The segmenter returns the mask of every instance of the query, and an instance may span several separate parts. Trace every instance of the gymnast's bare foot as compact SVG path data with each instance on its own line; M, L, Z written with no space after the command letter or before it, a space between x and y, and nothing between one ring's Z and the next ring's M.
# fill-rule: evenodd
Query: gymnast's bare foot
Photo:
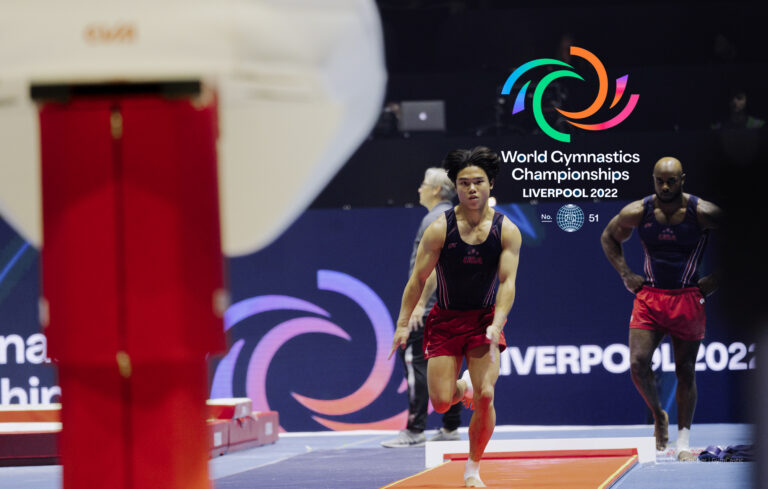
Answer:
M473 402L473 388L468 370L465 370L458 382L464 382L466 386L463 397L461 400L465 408L474 409ZM483 486L475 486L478 487L485 487ZM472 487L471 485L466 487Z
M480 478L479 473L479 461L474 461L468 458L465 466L464 477L465 487L486 487Z
M472 476L470 477L465 479L465 487L486 487L486 485L481 481L479 477L476 477Z

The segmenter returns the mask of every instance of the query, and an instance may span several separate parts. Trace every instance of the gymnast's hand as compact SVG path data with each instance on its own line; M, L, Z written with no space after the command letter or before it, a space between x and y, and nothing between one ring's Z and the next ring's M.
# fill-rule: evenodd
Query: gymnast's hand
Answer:
M711 274L700 279L697 284L702 296L706 297L713 293L718 287L717 281L715 279Z
M417 304L414 309L411 315L409 320L408 325L410 331L416 331L423 326L423 321L424 307Z
M644 282L644 278L640 275L631 272L621 277L627 290L635 295L642 287Z
M492 325L487 327L486 332L486 337L491 340L490 347L491 363L495 363L498 356L499 356L499 352L500 330L496 327Z
M410 334L410 330L407 324L404 327L398 326L395 331L391 350L387 358L389 360L392 356L395 351L398 347L405 348L408 338Z

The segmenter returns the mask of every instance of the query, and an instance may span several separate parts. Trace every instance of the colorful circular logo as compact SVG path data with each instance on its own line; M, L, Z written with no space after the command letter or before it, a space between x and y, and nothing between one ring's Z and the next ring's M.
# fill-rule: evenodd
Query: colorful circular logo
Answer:
M570 142L571 135L555 130L544 118L542 107L542 98L545 91L552 82L560 78L576 78L583 81L583 77L577 73L571 65L559 60L547 58L542 58L527 62L516 69L507 79L501 91L501 95L509 95L515 85L526 72L540 66L553 65L567 68L550 72L539 81L535 88L532 99L532 109L535 120L541 130L550 137L561 142ZM598 93L593 103L585 109L577 112L569 112L558 108L556 109L566 120L570 124L583 130L594 131L609 129L623 122L633 111L639 98L639 94L631 94L627 103L619 113L605 122L586 124L572 121L590 117L597 113L604 106L608 93L608 77L602 62L592 53L582 48L570 46L570 54L584 59L591 64L597 73L599 82ZM520 89L515 99L512 113L516 114L524 110L526 95L532 80L528 80ZM628 74L616 79L616 88L613 100L607 110L613 109L621 99L627 86Z
M222 398L235 397L234 374L235 366L240 355L249 355L246 372L244 389L247 396L252 399L254 411L270 411L270 405L266 389L268 371L273 359L284 345L294 338L307 334L322 334L335 336L350 341L351 337L343 328L332 321L331 314L320 306L297 297L278 295L261 295L237 302L228 308L224 317L224 328L228 330L247 318L274 311L293 311L305 314L275 325L264 334L250 353L243 351L246 341L240 338L232 344L228 353L218 364L212 381L211 398ZM317 399L291 391L291 396L310 413L313 420L325 427L335 430L368 429L401 429L407 421L408 411L404 410L388 418L361 422L330 419L335 417L359 413L379 398L385 390L394 370L394 359L387 358L395 325L384 302L369 286L352 276L334 270L317 270L317 289L345 295L366 314L375 337L374 362L366 380L355 391L336 399ZM398 392L405 391L402 385ZM330 382L334 379L323 379Z

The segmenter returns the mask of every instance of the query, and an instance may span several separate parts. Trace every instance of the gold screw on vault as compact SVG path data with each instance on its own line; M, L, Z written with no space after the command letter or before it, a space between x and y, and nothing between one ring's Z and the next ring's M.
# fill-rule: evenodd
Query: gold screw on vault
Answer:
M120 375L125 378L129 378L132 374L132 370L130 357L127 353L123 351L119 351L116 355L116 359Z

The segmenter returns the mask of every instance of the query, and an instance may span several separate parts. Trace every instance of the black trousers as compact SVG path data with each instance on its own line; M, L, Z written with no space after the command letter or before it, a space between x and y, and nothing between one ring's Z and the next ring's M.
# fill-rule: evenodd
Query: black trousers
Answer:
M414 432L423 432L426 428L429 398L427 382L427 361L424 357L423 348L423 327L410 334L405 349L398 349L398 353L403 363L408 386L409 412L407 429ZM461 401L452 406L442 417L443 429L450 431L457 429L461 423L460 415L462 406Z

